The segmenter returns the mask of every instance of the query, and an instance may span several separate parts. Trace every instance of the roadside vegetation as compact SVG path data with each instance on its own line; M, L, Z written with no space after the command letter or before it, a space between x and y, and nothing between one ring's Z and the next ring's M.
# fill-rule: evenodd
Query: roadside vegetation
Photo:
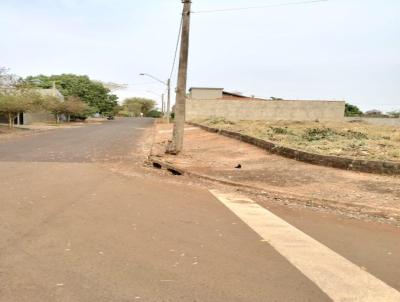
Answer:
M156 103L154 100L150 99L135 97L131 97L133 98L128 98L124 100L121 110L119 113L120 116L131 117L149 116L150 117L160 117L158 116L162 113L156 110L155 111Z
M400 127L382 126L371 125L363 122L292 122L278 121L274 122L258 121L242 121L234 122L226 120L223 118L212 118L205 120L199 120L195 122L211 127L233 131L270 141L280 145L314 153L328 155L333 155L360 159L393 161L400 162Z
M46 75L30 76L23 80L32 87L48 89L52 87L54 82L56 87L64 97L76 97L84 102L95 111L102 115L110 115L118 104L116 95L112 94L110 89L108 88L101 82L92 80L87 76L76 75L72 74L63 74L59 75L45 76Z
M54 115L55 121L58 125L62 116L67 123L73 120L84 120L88 117L96 113L104 116L114 116L123 108L118 105L117 98L106 85L100 82L91 80L86 76L80 76L71 74L67 74L48 76L41 75L37 76L30 76L24 79L15 75L9 73L7 69L0 67L0 115L7 119L9 129L13 128L17 116L22 113L33 112L48 112ZM64 98L51 95L44 95L40 93L41 89L48 89L54 86L59 90Z
M360 110L357 106L347 103L345 105L345 116L348 117L360 117L381 118L399 118L400 116L400 110L396 110L388 112L385 113L379 110L375 109L364 112Z

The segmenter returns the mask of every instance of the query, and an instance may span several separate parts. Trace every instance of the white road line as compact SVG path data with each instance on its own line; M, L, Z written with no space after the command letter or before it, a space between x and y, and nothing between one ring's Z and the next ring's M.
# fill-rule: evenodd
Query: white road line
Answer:
M291 263L313 282L334 301L347 302L400 302L400 292L386 284L343 257L283 220L266 209L244 197L236 194L229 194L221 193L216 190L210 190L211 193Z

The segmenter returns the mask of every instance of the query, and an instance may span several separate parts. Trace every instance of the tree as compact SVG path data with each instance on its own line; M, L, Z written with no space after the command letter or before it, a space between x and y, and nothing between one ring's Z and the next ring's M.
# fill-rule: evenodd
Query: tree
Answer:
M113 82L109 82L95 81L96 82L101 83L103 86L111 91L122 90L127 88L129 86L126 84L122 84Z
M390 117L395 118L400 118L400 110L394 110L396 111L391 111L387 113Z
M82 101L79 97L73 97L72 96L65 98L67 99L63 102L64 108L64 112L67 116L67 121L69 122L72 116L83 119L87 118L87 116L91 113L90 106L86 103Z
M51 113L55 116L56 120L57 125L58 124L60 120L60 116L66 112L66 108L65 103L57 97L51 96L46 96L44 99L43 109Z
M358 116L362 116L363 114L363 113L357 106L346 103L345 106L345 116L349 117Z
M14 121L18 114L34 110L41 106L41 96L35 92L31 91L27 91L12 89L14 90L0 91L0 114L6 115L8 119L8 125L10 129L14 127Z
M129 116L134 117L141 116L141 114L146 115L150 111L155 108L156 103L154 100L143 98L133 97L135 98L129 98L124 100L123 105L124 110L123 111L127 112Z
M4 90L12 89L20 82L20 78L17 76L13 74L10 74L8 69L0 66L0 88L4 93Z
M163 115L161 111L158 110L154 110L154 109L150 111L146 114L146 117L159 118L163 117L161 116Z
M367 111L364 114L364 116L371 117L387 117L387 115L383 114L383 112L379 110L375 109Z
M32 85L39 88L51 88L54 81L58 90L66 97L72 96L74 97L78 97L92 108L97 108L99 113L106 114L113 111L113 108L118 105L118 97L111 93L110 89L104 86L101 82L92 80L87 76L83 76L71 74L63 74L59 75L54 75L50 76L40 75L27 77L26 81Z
M113 117L119 114L124 109L123 106L119 105L118 105L114 107L112 112L111 112L107 115L112 116L113 116Z

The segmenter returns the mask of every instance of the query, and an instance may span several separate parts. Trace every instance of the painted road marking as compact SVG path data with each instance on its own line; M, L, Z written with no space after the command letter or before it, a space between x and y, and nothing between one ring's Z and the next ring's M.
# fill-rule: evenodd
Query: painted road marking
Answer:
M347 302L400 302L400 292L391 287L343 257L317 241L259 205L253 202L248 202L249 199L236 194L228 194L222 193L216 190L209 190L212 194L283 256L313 282L334 301Z

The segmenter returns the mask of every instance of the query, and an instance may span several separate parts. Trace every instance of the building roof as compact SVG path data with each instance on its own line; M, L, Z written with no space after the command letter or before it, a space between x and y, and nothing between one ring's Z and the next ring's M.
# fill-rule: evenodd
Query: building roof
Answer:
M204 87L193 87L188 90L191 91L194 89L201 90L218 90L222 91L222 97L217 99L226 100L237 100L248 101L252 100L261 101L270 101L287 102L294 101L298 102L307 101L312 101L319 102L317 101L332 102L343 102L345 101L331 100L309 100L289 99L273 98L273 97L266 99L268 98L261 98L253 96L246 96L239 93L229 92L224 90L224 88Z
M35 90L43 96L53 96L58 97L58 98L63 100L64 98L64 97L58 89L54 88L51 88L47 89L37 89Z
M188 90L191 91L194 89L201 90L223 90L224 88L206 87L192 87Z

